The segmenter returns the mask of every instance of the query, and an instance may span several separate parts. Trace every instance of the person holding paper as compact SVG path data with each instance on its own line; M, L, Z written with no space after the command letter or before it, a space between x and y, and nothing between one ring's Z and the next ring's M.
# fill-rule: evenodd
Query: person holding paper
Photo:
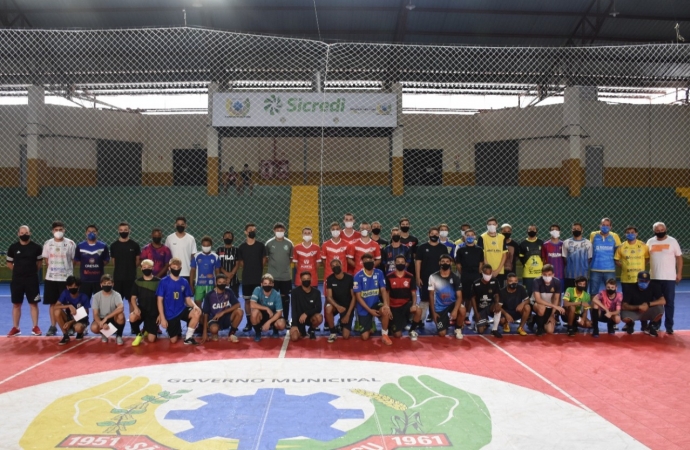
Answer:
M101 341L107 344L109 335L116 334L116 339L117 345L124 345L122 337L125 322L124 311L124 306L121 295L117 292L113 290L113 278L108 274L104 274L101 278L101 290L95 294L92 299L92 307L94 319L91 325L91 329L95 334L102 333Z
M73 328L76 333L76 340L82 340L85 331L89 324L88 317L88 311L90 308L90 296L80 290L81 284L81 280L74 276L69 276L66 281L66 288L60 296L54 308L55 319L63 333L63 338L59 341L58 345L64 345L70 342L69 331Z

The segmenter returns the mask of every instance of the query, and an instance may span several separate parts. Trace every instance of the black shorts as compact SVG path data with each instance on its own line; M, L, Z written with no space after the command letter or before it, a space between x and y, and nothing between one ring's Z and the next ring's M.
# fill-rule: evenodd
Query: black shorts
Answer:
M129 303L131 296L132 288L134 284L135 280L115 280L113 290L117 292L122 296L123 302Z
M190 307L186 307L179 315L171 319L167 319L168 325L167 330L167 334L171 337L181 337L182 333L181 322L185 321L188 325L190 321L190 313L193 309Z
M412 301L408 301L407 303L399 307L390 307L393 318L389 325L389 331L394 332L402 332L405 328L408 322L411 306L412 308Z
M60 295L66 288L66 281L57 281L45 280L44 285L44 289L43 304L54 305L58 300Z
M242 284L242 294L243 298L247 301L249 301L253 292L256 288L260 286L259 284Z
M354 307L352 312L348 321L344 321L343 318L343 314L337 313L337 309L333 308L334 310L334 319L336 315L337 316L339 317L338 325L343 329L352 330L352 326L353 318L355 314L356 313ZM349 307L349 305L345 306L346 305L342 305L338 305L343 307L347 310Z
M358 323L362 330L361 333L370 332L373 324L374 316L367 313L363 315L357 314L358 318ZM378 303L369 308L378 311L383 305L383 303Z
M315 315L311 315L306 318L304 323L301 323L297 320L293 320L291 326L292 324L291 328L295 328L299 330L301 336L303 337L307 336L306 326L311 326L311 321L314 316Z
M445 310L435 312L440 316L438 322L436 323L437 331L441 332L449 328L450 324L450 314L454 310L454 305L450 305Z
M101 290L100 282L82 282L79 288L79 292L84 294L91 298L93 295ZM123 299L124 301L124 296Z
M208 325L209 329L212 324L216 324L219 326L219 330L226 330L230 328L231 326L231 314L225 314L218 320L209 319Z
M521 318L522 314L516 310L518 309L510 307L506 307L506 305L505 305L501 308L514 319L512 320L517 320Z
M261 319L258 325L258 326L262 327L270 320L274 313L269 314L269 313L263 310L261 310Z
M463 299L463 303L467 302L467 301L471 300L472 294L472 289L474 281L475 281L482 276L479 272L475 273L463 274L461 276L462 291Z
M478 311L476 311L474 316L474 320L477 326L488 326L488 319L491 314L491 305L487 305L486 307L482 308L478 308Z
M291 280L285 280L281 281L275 280L274 283L274 290L275 290L283 297L289 296L290 293L293 287L292 282Z
M11 298L11 302L14 304L22 304L25 296L29 303L36 303L40 302L40 290L38 278L32 279L20 279L13 279L10 284Z
M157 335L158 331L158 326L157 321L159 314L156 309L143 309L139 306L141 313L141 319L143 322L143 330L150 334Z

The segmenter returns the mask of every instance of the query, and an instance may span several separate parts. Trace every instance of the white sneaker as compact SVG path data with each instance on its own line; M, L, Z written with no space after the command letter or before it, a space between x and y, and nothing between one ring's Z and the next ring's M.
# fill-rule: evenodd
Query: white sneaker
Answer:
M229 340L234 343L240 342L239 341L239 340L237 336L233 334L234 335L230 335Z
M456 339L461 340L463 339L462 329L456 329L455 331L455 335Z
M121 336L117 336L116 341L117 345L123 345L124 343L123 338Z
M414 330L409 332L409 336L412 342L413 341L417 341L418 337L418 333Z
M108 342L108 338L102 335L101 338L101 342L106 343Z

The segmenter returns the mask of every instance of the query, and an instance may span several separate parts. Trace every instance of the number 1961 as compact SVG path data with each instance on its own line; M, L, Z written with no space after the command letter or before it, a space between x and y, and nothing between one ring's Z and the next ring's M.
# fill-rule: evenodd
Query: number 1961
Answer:
M417 446L421 445L425 446L434 445L445 445L441 437L437 435L432 436L417 435L413 436L404 436L400 437L398 436L392 437L393 442L397 445L402 446Z

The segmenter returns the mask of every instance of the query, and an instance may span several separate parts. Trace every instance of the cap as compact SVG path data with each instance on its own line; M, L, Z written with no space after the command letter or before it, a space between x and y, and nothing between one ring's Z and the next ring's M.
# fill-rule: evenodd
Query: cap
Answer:
M642 271L638 272L638 280L643 280L647 281L650 279L650 275L648 271Z

